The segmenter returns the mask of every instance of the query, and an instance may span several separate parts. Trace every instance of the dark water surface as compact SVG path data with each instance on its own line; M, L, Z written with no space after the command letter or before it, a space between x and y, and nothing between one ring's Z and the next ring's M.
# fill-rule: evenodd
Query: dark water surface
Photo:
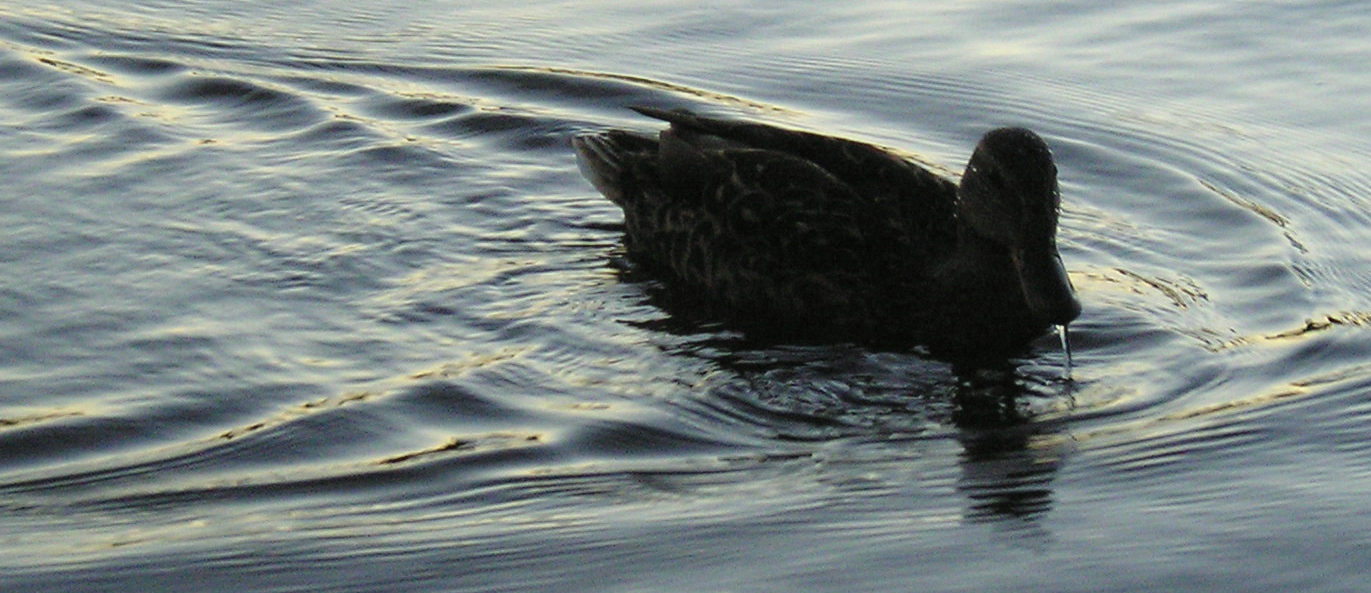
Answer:
M795 3L322 2L266 4L205 2L0 4L0 473L0 591L1361 591L1371 574L1371 172L1367 18L1357 2L1141 4L962 2L924 9L893 2ZM685 106L892 144L955 173L986 128L1024 124L1046 137L1059 159L1064 199L1062 251L1086 310L1074 329L1075 382L1060 380L1063 354L1051 335L1003 366L970 370L908 352L756 343L661 301L652 282L621 273L620 213L578 176L567 138L608 125L652 129L623 105Z

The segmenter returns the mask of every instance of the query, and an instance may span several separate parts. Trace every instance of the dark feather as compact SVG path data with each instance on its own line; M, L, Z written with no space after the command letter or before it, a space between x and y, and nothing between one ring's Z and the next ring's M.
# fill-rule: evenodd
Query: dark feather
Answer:
M957 185L888 150L869 144L761 124L703 117L688 112L636 107L637 112L672 124L656 138L615 130L580 136L573 141L583 171L596 188L625 211L626 244L631 258L666 278L675 288L695 292L749 331L787 337L926 344L954 351L1012 348L1041 333L1051 323L1067 323L1075 316L1058 291L1036 300L1063 311L1031 309L1027 295L1044 291L1022 286L1018 265L1019 248L1005 240L1042 229L1013 229L982 232L963 221ZM1052 195L1029 198L1034 203L1049 199L1051 254L1030 253L1055 257L1055 169L999 163L993 158L1014 151L991 145L989 134L979 150L981 167L1018 176L1019 185ZM973 199L973 220L1039 220L1020 195L1001 197L979 189ZM1035 137L1010 142L1042 143Z

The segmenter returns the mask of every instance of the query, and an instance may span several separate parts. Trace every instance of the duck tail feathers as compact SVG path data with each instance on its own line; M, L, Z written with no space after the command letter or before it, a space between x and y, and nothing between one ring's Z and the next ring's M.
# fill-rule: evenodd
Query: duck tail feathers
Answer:
M657 140L649 137L616 130L579 135L572 138L572 144L577 156L578 165L583 175L609 200L622 207L624 203L626 186L632 183L630 178L633 160L655 155L657 148Z

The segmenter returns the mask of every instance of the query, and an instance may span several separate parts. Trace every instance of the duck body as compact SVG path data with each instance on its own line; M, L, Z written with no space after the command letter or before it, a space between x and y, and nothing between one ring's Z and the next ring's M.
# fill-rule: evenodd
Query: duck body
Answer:
M864 143L755 123L704 117L682 111L633 108L672 125L655 137L615 129L572 139L583 173L599 190L625 212L625 244L631 260L667 281L669 289L700 298L747 332L775 338L852 341L894 346L922 344L938 352L978 353L1010 351L1041 335L1049 326L1069 323L1081 311L1054 244L1058 204L1055 168L1045 144L1028 130L1002 129L987 134L959 185L883 148Z

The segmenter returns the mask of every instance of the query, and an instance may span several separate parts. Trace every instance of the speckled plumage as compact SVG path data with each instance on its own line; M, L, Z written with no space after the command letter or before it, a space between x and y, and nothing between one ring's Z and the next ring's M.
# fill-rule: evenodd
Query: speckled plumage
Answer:
M1044 143L1029 131L1010 128L987 133L959 186L886 149L863 143L754 123L702 117L687 112L634 108L642 114L672 123L657 138L619 130L579 136L573 140L583 172L602 193L625 210L625 242L631 259L665 278L672 288L700 296L745 330L777 337L925 345L950 352L1001 351L1018 347L1055 324L1067 324L1080 312L1055 248L1058 199L1054 165Z

